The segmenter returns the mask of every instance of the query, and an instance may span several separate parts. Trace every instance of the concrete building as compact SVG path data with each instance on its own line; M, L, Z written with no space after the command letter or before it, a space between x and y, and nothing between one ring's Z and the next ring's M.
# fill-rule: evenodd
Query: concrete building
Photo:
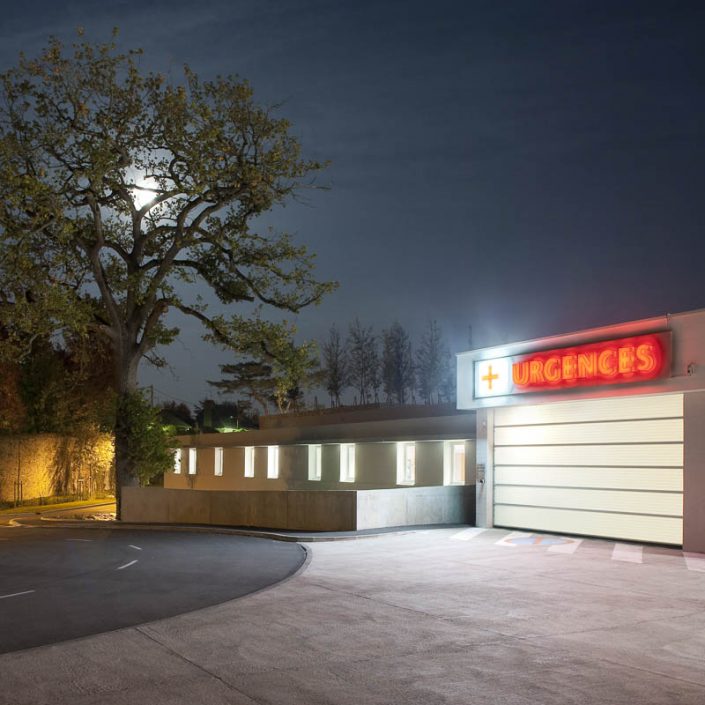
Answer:
M217 523L236 514L240 523L297 528L361 528L419 523L476 522L478 526L492 526L683 546L686 551L705 552L705 309L466 352L458 356L458 409L398 408L268 417L257 432L182 437L174 471L165 478L165 489L181 497L162 501L161 520L171 519L186 500L185 489L224 493L220 507L214 507L214 496L199 499L200 509L180 515L182 521L197 515L203 523ZM223 508L245 489L248 493L240 510ZM277 511L247 509L255 505L272 507L277 493ZM145 503L135 517L147 516ZM475 503L473 513L464 507L467 501Z
M705 552L705 311L700 310L467 352L458 356L458 407L477 412L477 525L567 533L683 546L686 551Z
M164 487L173 489L228 490L359 490L405 487L473 484L475 463L474 437L475 425L474 412L460 412L449 406L351 408L262 417L260 430L221 434L217 433L180 436L174 471L165 476Z
M304 530L347 530L421 524L473 523L474 519L475 414L447 406L349 408L263 417L260 430L235 433L211 433L180 437L173 471L165 475L163 488L125 488L123 498L125 520L221 524Z

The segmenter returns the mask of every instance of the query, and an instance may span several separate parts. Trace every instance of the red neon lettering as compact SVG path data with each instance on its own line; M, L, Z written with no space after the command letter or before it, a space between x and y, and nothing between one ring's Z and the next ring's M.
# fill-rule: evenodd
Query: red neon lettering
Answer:
M665 368L666 359L663 346L671 340L664 334L652 334L567 348L528 355L512 363L512 379L517 390L528 389L555 388L610 384L641 381L654 378L668 372Z
M529 362L527 361L512 364L512 375L514 384L520 386L526 386L529 382Z
M654 345L647 343L637 346L636 351L636 356L638 361L637 366L637 371L645 373L650 373L654 371L660 366L661 360L660 350Z
M618 348L618 374L633 374L635 367L635 355L634 346L627 346Z
M564 380L571 380L575 379L576 375L576 362L577 360L576 355L565 355L562 359L562 376Z
M557 356L554 356L547 359L544 364L544 375L547 382L552 383L556 383L561 381L561 358Z
M543 374L543 363L539 360L531 360L529 363L529 378L530 376L529 384L536 384L543 383L545 380Z
M608 378L616 376L618 372L616 364L616 351L612 348L608 348L600 353L598 357L598 370L600 375L606 378Z
M595 376L597 368L597 352L590 352L588 353L578 353L577 358L578 371L577 374L578 378L583 379L590 379Z

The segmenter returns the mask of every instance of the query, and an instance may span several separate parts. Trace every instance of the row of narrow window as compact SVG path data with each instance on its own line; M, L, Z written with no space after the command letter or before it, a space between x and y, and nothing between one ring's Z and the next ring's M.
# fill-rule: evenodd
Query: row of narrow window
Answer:
M444 475L448 484L463 484L465 477L465 442L446 442L444 450ZM412 442L398 442L396 464L398 485L414 485L416 480L416 444ZM340 460L339 477L341 482L356 482L355 443L340 444ZM322 478L322 445L308 445L308 480L319 482ZM267 479L277 479L279 475L279 446L267 446ZM255 447L249 446L244 448L244 478L255 478ZM223 476L223 447L215 447L214 452L214 475ZM195 475L197 470L197 448L188 448L188 475ZM173 473L180 474L182 469L182 449L176 449Z

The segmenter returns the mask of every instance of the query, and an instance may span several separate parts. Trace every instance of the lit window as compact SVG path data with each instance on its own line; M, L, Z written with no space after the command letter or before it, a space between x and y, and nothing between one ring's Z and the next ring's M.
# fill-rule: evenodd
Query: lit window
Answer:
M245 447L244 452L244 477L249 478L254 478L255 474L254 459L254 447Z
M197 471L197 448L189 448L189 452L188 473L190 475L195 475Z
M279 477L279 446L267 446L267 479L275 479Z
M217 476L223 476L223 447L216 447L214 455L214 474Z
M340 444L340 482L355 482L355 444Z
M462 441L449 441L445 443L444 452L444 485L450 485L465 484L465 443Z
M322 445L308 445L308 479L312 481L317 481L321 480L322 474Z
M397 442L397 484L402 485L413 485L415 482L415 443L411 442Z
M182 450L179 448L174 451L174 460L173 471L176 475L181 473L182 455Z

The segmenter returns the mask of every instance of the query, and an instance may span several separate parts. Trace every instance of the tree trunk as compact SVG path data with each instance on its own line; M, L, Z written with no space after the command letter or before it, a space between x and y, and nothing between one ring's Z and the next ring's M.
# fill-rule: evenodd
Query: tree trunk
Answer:
M124 410L131 394L137 392L137 369L139 360L128 357L120 359L116 362L116 386L117 392L115 425L114 429L115 447L115 482L116 520L122 520L122 488L139 484L130 455L130 429L129 420L125 415Z

